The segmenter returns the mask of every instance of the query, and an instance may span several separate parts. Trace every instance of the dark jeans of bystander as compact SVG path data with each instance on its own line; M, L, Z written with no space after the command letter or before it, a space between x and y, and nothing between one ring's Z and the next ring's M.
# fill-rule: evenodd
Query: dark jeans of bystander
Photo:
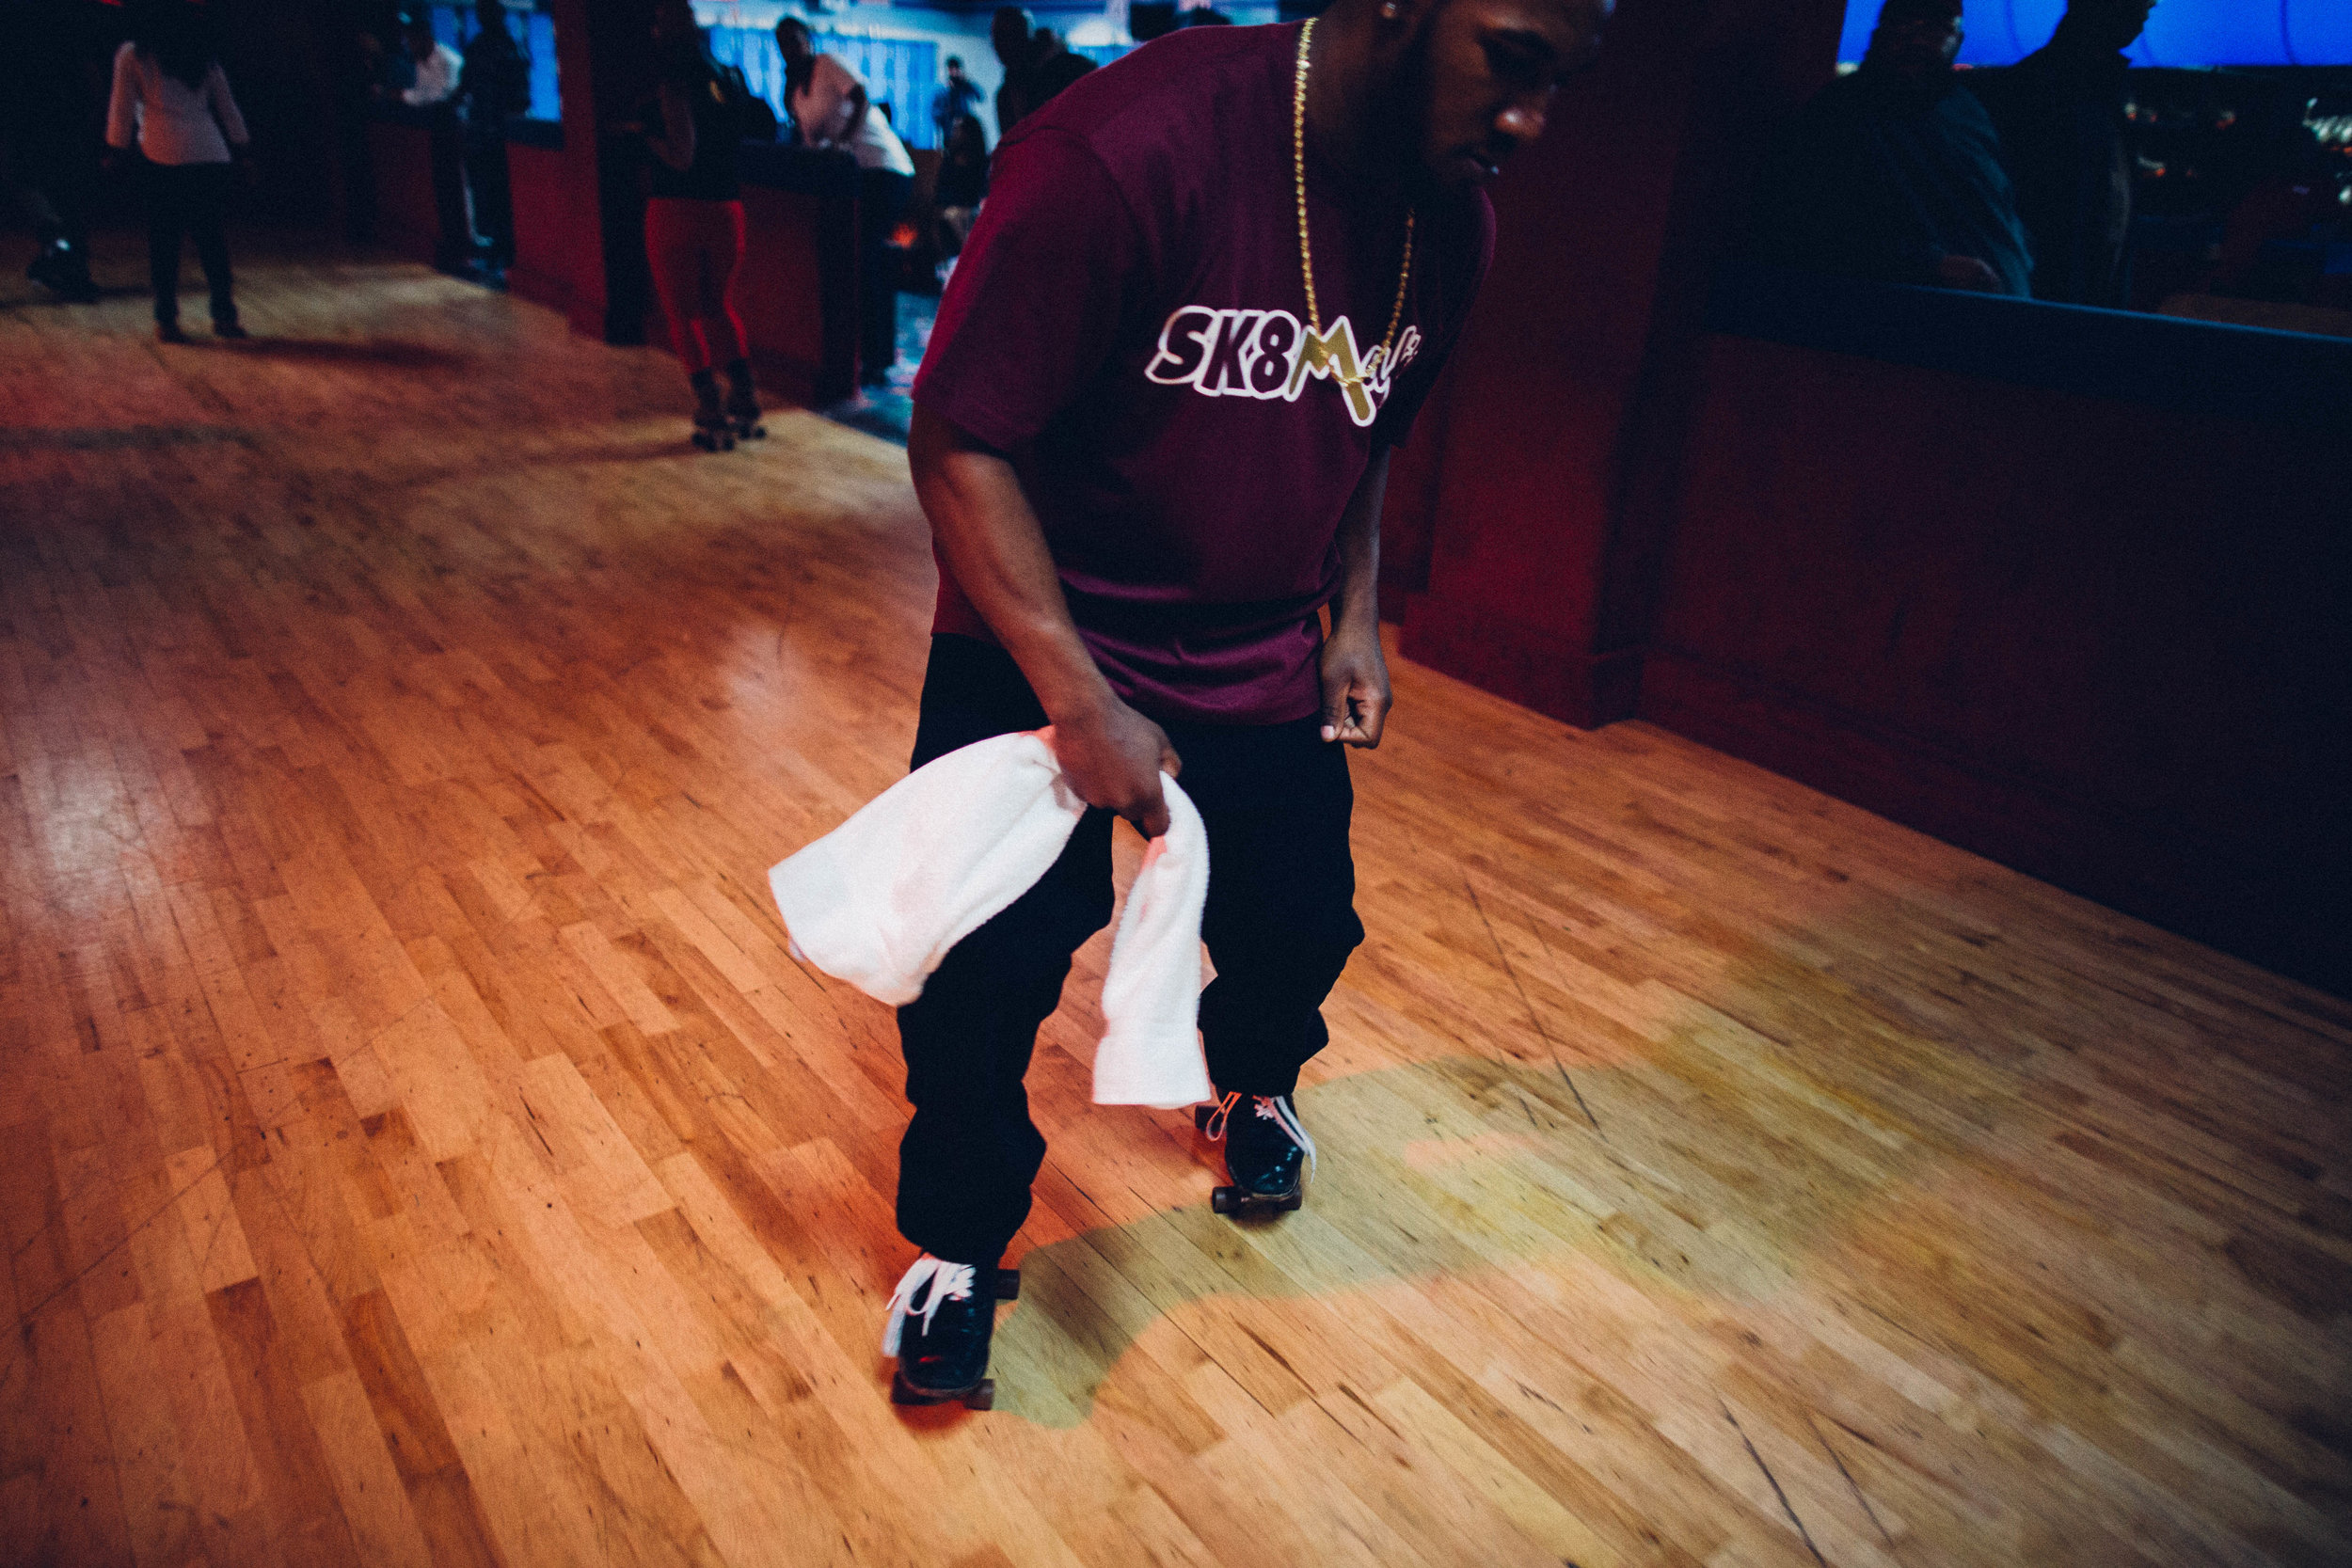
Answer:
M864 169L860 173L859 200L860 378L867 386L882 385L897 356L898 256L889 244L908 200L913 182L908 177L882 169Z
M209 288L211 317L215 327L232 325L238 321L224 222L233 166L218 164L148 165L146 183L149 225L149 244L154 318L160 324L177 324L181 246L183 234L193 241Z

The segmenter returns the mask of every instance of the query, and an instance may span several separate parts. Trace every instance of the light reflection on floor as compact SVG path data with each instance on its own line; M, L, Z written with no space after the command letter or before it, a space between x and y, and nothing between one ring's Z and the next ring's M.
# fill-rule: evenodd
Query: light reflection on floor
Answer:
M828 419L900 445L905 445L912 410L910 389L931 334L938 303L937 297L901 293L898 299L898 362L890 369L887 386L862 389L862 394L819 411Z

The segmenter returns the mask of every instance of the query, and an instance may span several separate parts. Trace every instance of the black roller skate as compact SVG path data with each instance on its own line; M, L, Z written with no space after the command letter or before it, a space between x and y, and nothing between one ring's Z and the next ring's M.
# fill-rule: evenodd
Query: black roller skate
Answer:
M1195 1108L1196 1127L1212 1142L1223 1141L1231 1184L1213 1189L1213 1212L1224 1215L1295 1212L1303 1203L1303 1173L1311 1170L1316 1154L1315 1144L1299 1120L1290 1095L1245 1097L1238 1092L1226 1094L1215 1103ZM1238 1114L1246 1097L1250 1101L1247 1114Z
M46 239L27 270L26 277L68 303L91 303L102 297L89 274L86 249L61 234Z
M891 1299L882 1352L898 1359L890 1397L897 1405L930 1405L959 1402L973 1410L992 1409L995 1386L987 1373L996 1302L1018 1298L1019 1275L1017 1270L987 1269L947 1261L924 1253L903 1276ZM975 1288L980 1277L993 1277L993 1287L983 1293Z
M705 451L728 451L734 447L733 424L721 404L714 372L708 369L694 372L690 379L698 404L692 419L692 445Z
M765 438L768 434L763 421L748 360L739 359L731 363L726 369L729 389L724 407L735 439L741 441Z

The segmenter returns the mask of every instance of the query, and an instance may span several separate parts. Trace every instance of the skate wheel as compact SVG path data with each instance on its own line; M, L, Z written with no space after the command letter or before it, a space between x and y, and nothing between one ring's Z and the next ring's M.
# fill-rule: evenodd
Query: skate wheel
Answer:
M1212 1212L1220 1215L1230 1215L1237 1212L1239 1206L1239 1194L1236 1188L1227 1186L1214 1189L1212 1195Z
M997 1273L996 1298L1001 1301L1018 1300L1020 1291L1020 1271L1016 1269L999 1269Z
M908 1382L902 1372L894 1372L891 1392L891 1403L901 1406L923 1407L960 1403L969 1408L982 1410L993 1408L994 1386L993 1379L984 1378L971 1388L960 1391L934 1391L921 1388Z

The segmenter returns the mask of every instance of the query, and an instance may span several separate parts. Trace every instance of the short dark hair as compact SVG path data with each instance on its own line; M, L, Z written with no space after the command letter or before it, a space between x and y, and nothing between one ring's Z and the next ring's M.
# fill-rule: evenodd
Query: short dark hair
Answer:
M961 56L952 55L946 57L945 65L948 69L961 69L963 64Z
M1928 20L1947 22L1959 20L1963 12L1963 0L1885 0L1876 24L1882 27L1891 22Z

